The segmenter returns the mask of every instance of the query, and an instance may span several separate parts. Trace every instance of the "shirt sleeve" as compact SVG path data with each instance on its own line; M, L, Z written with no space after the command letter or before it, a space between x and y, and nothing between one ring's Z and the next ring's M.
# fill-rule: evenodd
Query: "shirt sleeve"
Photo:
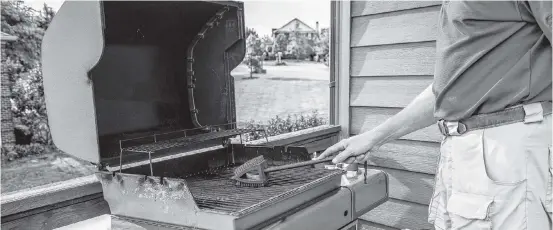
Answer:
M527 1L527 3L534 18L534 19L550 42L551 44L552 38L552 0L546 0L544 1Z

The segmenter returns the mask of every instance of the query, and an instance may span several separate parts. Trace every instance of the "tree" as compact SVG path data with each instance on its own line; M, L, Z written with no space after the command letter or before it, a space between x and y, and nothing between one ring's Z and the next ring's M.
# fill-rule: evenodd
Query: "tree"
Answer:
M247 53L252 55L257 56L261 55L263 52L261 39L258 38L256 34L251 34L247 37L246 41Z
M265 51L271 52L272 50L272 46L273 42L271 38L267 35L264 35L261 39L261 48Z
M264 73L259 56L262 55L263 52L261 39L259 37L257 33L254 29L248 29L247 32L248 36L246 40L247 58L245 59L245 63L249 68L250 66L250 77L253 77L252 73Z
M39 26L40 17L35 10L28 6L21 0L17 0L15 1L1 1L1 24L2 32L4 32L18 37L18 40L7 44L4 53L7 59L19 64L17 69L13 69L12 79L10 79L13 84L14 78L18 74L29 71L35 67L36 61L40 59L41 41L44 34L44 29Z
M285 52L287 49L289 41L285 34L280 34L275 38L274 45L274 49L273 47L274 52Z
M55 15L55 11L45 3L44 4L42 9L40 12L40 16L38 19L38 26L44 30L46 30L53 19Z
M329 53L330 39L330 33L329 28L322 28L320 34L320 39L317 45L319 47L321 54L325 55Z
M16 131L30 137L32 143L51 144L50 134L47 123L46 107L44 101L44 96L40 58L41 46L42 38L46 29L52 20L55 14L54 10L45 4L41 11L37 11L26 5L20 0L13 1L1 1L1 24L2 32L17 36L18 40L8 43L3 51L6 58L6 73L10 76L10 80L12 88L12 108L14 124Z
M258 37L258 35L256 31L254 30L256 29L246 27L245 32L246 30L246 38L247 38L251 35L253 35L257 37Z
M314 52L312 45L308 38L302 34L297 32L293 32L290 36L290 42L289 42L287 47L287 51L297 59L302 59L311 54Z

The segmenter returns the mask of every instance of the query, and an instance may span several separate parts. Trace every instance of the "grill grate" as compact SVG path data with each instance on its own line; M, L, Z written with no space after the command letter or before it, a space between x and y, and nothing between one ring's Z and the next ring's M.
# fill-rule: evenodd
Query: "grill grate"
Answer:
M214 132L207 133L184 137L171 139L167 140L159 141L152 143L140 145L128 147L122 149L123 151L134 152L153 153L155 152L172 148L183 147L191 144L204 142L221 138L226 138L251 132L256 130L246 129L233 129L231 130L225 130Z
M197 205L201 208L234 215L239 213L256 211L255 210L272 204L271 200L276 201L278 197L284 197L295 193L316 185L315 181L328 179L342 173L339 171L334 171L307 166L304 167L270 173L269 176L268 186L256 188L250 187L240 187L235 185L235 182L229 179L233 174L234 167L223 168L216 172L212 171L210 173L200 174L186 178L188 186Z

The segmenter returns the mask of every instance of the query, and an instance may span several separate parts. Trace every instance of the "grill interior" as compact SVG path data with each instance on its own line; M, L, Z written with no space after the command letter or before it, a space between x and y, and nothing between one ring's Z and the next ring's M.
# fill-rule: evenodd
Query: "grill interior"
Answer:
M330 177L336 175L337 171L332 171L319 168L314 168L309 166L282 171L274 172L269 174L269 183L267 187L261 187L257 188L236 186L234 182L228 179L233 175L233 167L225 168L202 174L186 178L189 188L197 204L200 208L213 210L230 214L255 211L256 207L261 208L277 201L279 197L292 195L300 190L313 186L311 183L317 180L324 181L326 177ZM271 198L275 199L271 202Z
M325 183L341 175L341 171L326 170L319 165L302 167L269 173L268 186L258 188L237 186L235 181L231 180L235 168L241 165L246 161L260 155L264 156L269 166L276 166L309 160L309 154L304 150L296 151L303 148L286 148L282 146L250 146L239 144L232 144L225 148L153 163L152 168L154 176L185 179L195 201L199 208L229 215L240 216L271 205L309 189L316 187L320 183ZM146 175L150 175L149 165L144 165L123 170L124 173Z

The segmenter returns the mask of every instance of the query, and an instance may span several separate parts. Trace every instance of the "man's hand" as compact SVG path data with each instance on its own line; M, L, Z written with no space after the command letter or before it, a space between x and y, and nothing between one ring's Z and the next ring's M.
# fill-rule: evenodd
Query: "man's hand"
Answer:
M325 150L321 155L316 158L316 160L326 158L330 156L334 155L341 151L333 160L333 164L340 163L352 163L356 162L359 163L367 161L370 156L369 154L371 150L372 151L376 150L379 146L376 145L377 142L375 136L371 131L362 134L345 139L339 142Z
M435 98L432 89L432 85L430 85L420 94L404 109L378 126L371 130L350 138L341 141L327 149L319 156L315 159L322 159L333 155L338 154L333 160L333 163L342 163L340 162L351 163L356 162L361 163L367 161L370 156L370 152L376 150L382 145L392 140L394 140L419 129L427 127L433 124L438 120L433 117ZM352 157L351 160L347 158Z

